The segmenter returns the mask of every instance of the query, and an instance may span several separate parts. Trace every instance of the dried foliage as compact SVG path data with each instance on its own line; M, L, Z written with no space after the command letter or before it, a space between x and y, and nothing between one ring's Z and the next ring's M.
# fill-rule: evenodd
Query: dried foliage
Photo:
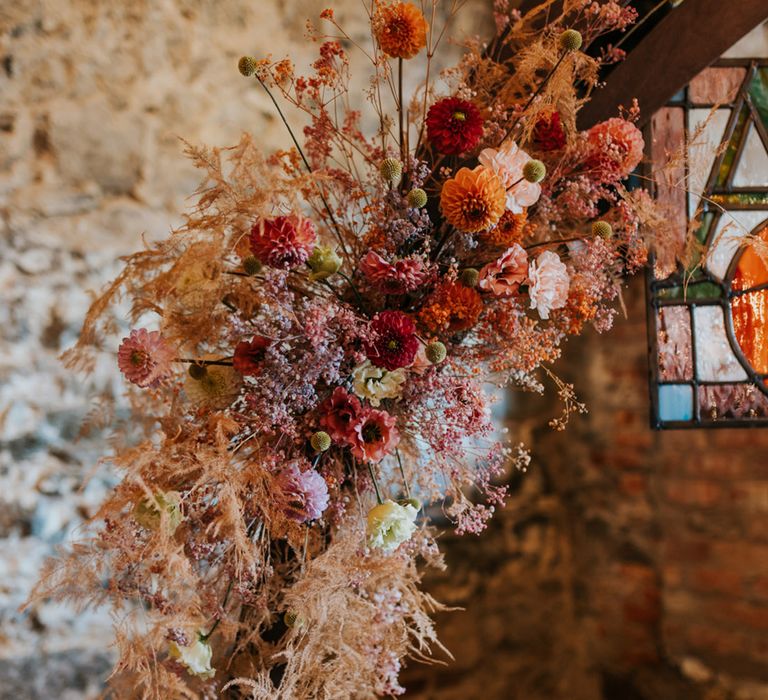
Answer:
M487 384L543 391L542 378L554 382L565 410L551 425L562 430L570 413L586 409L547 366L559 357L562 340L589 325L609 329L623 276L643 266L658 216L648 195L621 185L642 157L642 138L632 122L637 110L578 133L575 116L596 84L599 66L618 57L614 51L592 58L562 32L577 26L584 49L606 32L625 28L635 16L617 2L566 1L558 16L548 1L524 17L495 2L498 35L486 46L470 44L462 63L444 74L452 95L437 96L429 70L442 36L434 0L423 11L377 0L370 6L371 45L356 45L327 9L320 17L333 36L312 30L320 52L309 76L296 76L291 62L241 58L240 71L259 80L281 114L285 104L308 118L302 139L291 133L296 148L266 156L247 133L232 149L186 148L204 175L195 206L172 236L125 259L125 271L92 303L78 344L64 356L69 367L86 371L117 329L112 309L120 298L130 299L132 324L153 314L158 330L134 329L120 346L117 361L131 387L132 422L109 462L123 477L94 518L89 535L46 569L33 599L49 597L114 607L119 658L110 686L118 698L361 698L401 694L397 673L406 658L427 661L438 644L430 615L441 606L418 587L424 565L442 566L431 525L417 517L422 501L439 501L459 532L479 533L506 495L499 478L510 464L525 469L530 459L524 450L495 440ZM351 66L342 39L361 51L374 69L367 98L380 124L375 134L363 135L349 84ZM409 98L400 87L410 54L427 52L425 86ZM91 422L110 415L103 399ZM451 1L448 18L461 8Z

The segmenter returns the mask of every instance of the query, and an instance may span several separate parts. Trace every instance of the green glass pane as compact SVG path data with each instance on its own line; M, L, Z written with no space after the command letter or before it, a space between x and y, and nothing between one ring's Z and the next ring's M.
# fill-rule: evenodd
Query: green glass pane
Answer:
M723 290L719 284L708 281L690 282L687 286L679 285L658 290L657 295L659 299L666 300L693 300L700 301L721 299L723 296Z
M719 205L729 208L734 208L755 206L761 208L768 204L768 192L740 192L742 193L720 194L712 194L710 197L712 201Z
M739 112L736 124L725 152L717 177L716 186L720 187L724 186L733 165L739 142L741 141L744 131L746 127L749 114L749 108L745 103Z
M753 104L757 111L764 126L768 129L768 67L763 67L757 70L749 88L749 94Z

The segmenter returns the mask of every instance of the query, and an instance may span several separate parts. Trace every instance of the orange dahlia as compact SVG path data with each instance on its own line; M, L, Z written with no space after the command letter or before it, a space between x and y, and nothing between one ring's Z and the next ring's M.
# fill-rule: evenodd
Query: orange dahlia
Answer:
M506 192L501 179L491 170L483 166L478 166L471 170L465 167L460 169L454 178L448 180L444 183L441 194L441 209L446 220L458 230L467 233L476 233L490 228L498 223L505 210Z
M414 4L402 2L397 2L389 5L380 6L375 18L375 34L382 51L389 56L395 58L409 59L414 57L420 50L426 46L426 33L428 29L428 24L421 11Z
M482 239L483 242L495 247L509 247L516 243L520 243L524 236L525 228L527 221L527 210L524 208L520 214L515 214L509 210L505 211L498 223L494 228L483 234Z
M453 333L469 329L476 323L483 308L481 296L474 288L469 288L455 281L440 283L428 298L418 315L419 322L428 333L435 335L447 332Z

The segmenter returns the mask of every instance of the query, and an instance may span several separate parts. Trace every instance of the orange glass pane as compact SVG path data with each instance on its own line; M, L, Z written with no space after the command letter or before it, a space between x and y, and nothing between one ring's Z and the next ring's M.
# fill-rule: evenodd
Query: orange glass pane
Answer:
M757 373L768 373L768 290L757 290L733 298L731 304L734 332L735 338L746 358ZM768 266L752 247L743 251L731 283L734 290L744 290L768 283ZM757 235L763 240L768 240L768 226Z

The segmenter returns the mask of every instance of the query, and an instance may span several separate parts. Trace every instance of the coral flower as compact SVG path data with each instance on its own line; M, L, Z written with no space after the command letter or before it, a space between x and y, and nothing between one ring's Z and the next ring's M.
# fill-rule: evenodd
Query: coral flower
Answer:
M529 267L529 283L530 309L536 309L542 319L548 319L551 310L563 307L567 304L570 281L569 275L565 265L557 254L551 251L544 251Z
M479 277L478 286L481 290L493 293L496 296L512 296L518 291L520 284L524 282L528 275L528 257L526 251L517 243L508 249L495 261L483 267Z
M533 132L533 141L537 148L541 151L547 152L561 149L565 146L567 141L565 132L562 126L560 115L556 110L549 114L541 115L537 120Z
M421 259L413 256L397 260L392 263L387 262L384 258L374 251L369 251L360 262L360 269L373 286L385 294L403 294L417 289L426 280L427 272Z
M413 361L419 346L419 342L415 334L416 326L412 319L404 313L399 311L385 311L376 315L370 323L370 328L373 333L373 339L365 342L364 347L367 356L371 363L378 367L382 367L390 371L410 365Z
M292 215L259 220L252 227L250 237L250 246L253 253L261 262L272 267L282 269L292 269L307 261L316 239L316 232L313 224L310 220Z
M605 182L626 177L642 160L644 149L644 142L641 131L632 123L622 118L611 118L592 127L587 134L590 152L587 162L589 168L594 171L600 180Z
M496 226L481 236L483 242L495 247L509 247L522 241L527 221L527 210L523 210L520 214L515 214L508 210L503 215Z
M351 446L352 454L358 459L371 462L378 462L399 444L399 434L395 426L396 418L383 410L368 409L357 421L354 426L353 439Z
M485 149L480 152L478 159L481 164L497 174L503 185L506 196L506 208L516 214L522 213L523 209L536 203L541 193L541 186L537 183L528 182L523 176L524 166L532 159L511 140L506 142L498 149Z
M476 323L484 306L480 295L475 289L467 287L457 282L442 282L430 295L419 313L419 320L422 326L429 332L435 335L445 332L454 333L469 329Z
M309 467L302 471L296 464L292 464L280 472L276 479L276 486L279 493L277 500L282 511L289 519L302 523L319 518L328 506L329 502L329 494L327 484L321 475Z
M262 371L267 349L271 344L271 340L262 336L255 336L249 341L243 341L239 342L234 351L233 363L234 369L244 376L251 376L259 374Z
M446 220L458 230L467 233L480 232L497 224L505 210L506 194L502 180L491 170L481 165L471 170L465 167L460 169L454 178L448 180L444 183L441 194L441 209Z
M148 331L144 329L135 329L130 332L129 336L123 339L119 348L117 361L119 368L128 380L142 388L155 386L170 373L175 351L165 340L158 331Z
M426 120L428 140L434 145L438 152L449 155L456 155L475 149L483 135L483 120L479 111L475 105L469 101L454 97L449 97L438 101L430 107Z
M331 396L322 404L321 409L324 414L320 420L320 425L327 430L333 440L342 444L350 444L353 439L354 425L363 412L362 405L358 398L350 394L342 387L336 387Z
M420 50L426 46L426 34L429 26L421 11L411 3L397 2L390 5L380 6L374 20L375 34L382 51L389 56L395 58L409 59L414 57Z

